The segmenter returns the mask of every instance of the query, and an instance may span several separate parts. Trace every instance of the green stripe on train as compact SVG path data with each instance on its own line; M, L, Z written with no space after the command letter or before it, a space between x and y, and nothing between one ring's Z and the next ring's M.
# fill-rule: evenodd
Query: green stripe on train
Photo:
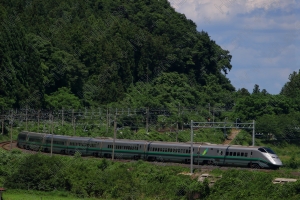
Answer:
M202 160L209 159L217 159L221 160L219 162L231 160L254 161L259 161L264 163L271 164L273 164L265 160L258 158L241 157L233 156L215 156L203 155L193 154L193 159L198 159L198 158ZM117 153L126 153L145 154L148 156L173 156L185 158L190 158L190 154L180 154L168 152L148 152L136 150L123 150L115 149L114 152ZM69 146L53 144L53 148L58 148L58 147L66 149L70 149L89 151L101 151L104 153L112 153L112 149L108 148L101 148L103 149L97 148L87 147L73 146ZM43 147L50 147L51 149L51 144L43 144L32 142L27 142L27 143L40 146Z

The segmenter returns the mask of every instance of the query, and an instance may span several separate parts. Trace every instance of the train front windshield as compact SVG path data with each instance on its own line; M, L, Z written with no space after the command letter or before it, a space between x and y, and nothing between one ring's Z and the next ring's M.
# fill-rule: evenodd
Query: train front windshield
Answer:
M267 147L263 147L268 153L272 154L276 154L274 151Z

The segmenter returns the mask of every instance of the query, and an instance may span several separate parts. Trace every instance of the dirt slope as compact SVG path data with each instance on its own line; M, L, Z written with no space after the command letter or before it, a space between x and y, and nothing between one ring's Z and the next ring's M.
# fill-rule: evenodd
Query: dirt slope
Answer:
M232 129L230 135L229 134L228 139L227 139L222 143L226 145L227 145L231 143L231 141L235 140L234 139L240 131L240 129Z

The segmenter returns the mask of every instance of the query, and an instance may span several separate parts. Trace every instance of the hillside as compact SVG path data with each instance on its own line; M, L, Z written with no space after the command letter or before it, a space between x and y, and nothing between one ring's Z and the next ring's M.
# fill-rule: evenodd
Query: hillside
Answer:
M29 106L33 108L53 108L65 106L51 104L52 100L60 95L69 96L73 100L66 105L74 108L104 105L113 102L120 102L129 92L149 83L152 89L157 87L161 84L172 84L172 79L180 78L180 85L176 93L191 88L214 103L224 99L215 93L234 91L234 88L224 74L228 73L232 67L230 63L231 57L228 51L223 49L212 40L205 31L197 32L195 23L175 11L166 0L158 1L117 1L95 0L37 1L5 0L0 3L0 67L1 71L0 86L0 104L1 108L22 107ZM172 98L178 99L183 105L198 105L200 101L184 100L173 95ZM170 77L157 79L163 74ZM189 95L193 95L194 91L188 91ZM161 94L167 91L156 91Z

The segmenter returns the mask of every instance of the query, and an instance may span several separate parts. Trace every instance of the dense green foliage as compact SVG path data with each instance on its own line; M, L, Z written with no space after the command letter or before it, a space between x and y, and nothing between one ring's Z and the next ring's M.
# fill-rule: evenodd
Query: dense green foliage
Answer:
M232 67L230 63L231 55L212 40L205 31L197 32L195 23L175 11L166 0L158 1L106 1L102 0L70 1L63 2L52 0L45 2L33 0L25 2L18 0L11 1L5 0L0 3L0 67L1 71L0 84L0 105L2 109L10 108L63 109L78 109L86 107L143 108L161 108L169 111L168 123L187 123L191 120L205 121L208 116L213 116L217 122L222 120L245 122L257 120L256 131L275 134L279 138L297 138L299 134L292 128L300 123L299 112L299 72L293 72L279 95L272 95L255 85L251 94L244 88L235 90L226 76ZM195 115L188 112L178 114L181 107L197 108L201 107L207 109ZM118 122L131 121L141 121L142 115L119 118ZM145 122L132 122L130 127L145 127ZM155 123L164 125L159 116L151 116Z
M255 132L266 134L262 140L258 139L256 145L269 145L280 155L287 168L297 169L299 166L298 151L291 149L299 145L300 103L300 72L293 72L279 95L272 95L255 84L252 93L242 87L236 91L226 76L231 69L231 55L212 40L207 32L197 32L195 23L175 11L167 0L154 1L144 0L131 1L85 0L46 1L32 0L2 0L0 6L0 107L6 117L4 123L4 136L0 135L0 140L9 140L9 122L13 121L13 138L15 139L19 130L49 132L53 129L55 134L86 136L91 137L104 136L113 137L113 119L93 118L89 121L77 117L75 126L75 118L67 117L62 126L58 118L53 128L49 121L29 122L28 127L20 120L9 120L10 113L2 110L28 107L36 109L65 110L89 108L139 108L139 113L117 116L118 127L117 138L186 142L190 140L188 126L184 127L190 120L206 121L208 116L213 117L214 121L225 121L250 122L256 119ZM194 195L200 195L201 199L267 199L299 198L299 183L273 186L271 182L272 177L262 173L249 174L232 171L224 173L224 177L211 190L206 183L199 183L186 176L176 175L184 169L176 168L161 168L141 162L123 164L100 160L83 160L78 154L73 158L54 157L50 158L40 155L25 156L16 150L9 153L1 152L0 182L9 188L51 191L55 189L70 192L80 197L92 197L130 199L134 196L138 198L187 199ZM216 130L196 130L193 141L201 142L222 143L224 139L222 129ZM251 145L251 135L243 130L235 139L234 144ZM244 177L252 177L253 184L243 181ZM154 111L156 109L164 110L164 114Z
M5 187L12 188L37 190L46 191L58 190L71 192L79 197L95 197L119 199L130 199L130 197L140 198L145 197L175 198L188 197L193 194L198 193L204 196L210 195L206 185L195 180L191 180L189 176L177 175L185 169L178 167L160 167L140 161L131 163L118 163L105 160L93 159L83 159L75 155L74 158L57 156L52 157L36 154L27 156L23 155L18 164L13 167L14 171L8 174L0 174L5 178L4 183ZM2 161L3 168L6 168L10 165ZM13 159L14 155L7 154L8 158Z
M283 184L285 185L277 184L273 184L272 181L276 175L267 173L259 172L249 172L237 170L232 170L224 173L222 179L216 183L212 190L211 189L211 194L208 199L224 199L228 200L239 199L255 199L259 200L270 199L298 199L300 196L300 180L292 184Z
M48 107L59 108L63 105L50 104L49 100L59 88L67 87L81 102L81 106L91 106L119 101L126 97L125 92L134 95L132 102L138 99L134 90L144 90L140 85L145 85L156 100L151 105L150 102L135 103L139 106L158 106L165 99L164 95L169 89L172 80L177 80L178 84L169 95L167 103L181 95L188 98L178 99L182 105L198 105L207 99L197 98L204 95L213 101L219 101L222 93L235 90L223 73L227 73L232 67L230 63L231 57L228 51L224 50L212 40L206 32L197 32L195 23L175 11L166 0L158 1L106 1L102 0L68 1L63 2L52 0L46 2L38 1L7 1L0 3L0 14L2 21L0 28L0 66L1 70L0 101L2 107L23 107L27 105L34 108ZM162 73L172 73L161 78L157 79ZM158 85L163 87L160 91L156 89ZM143 94L143 99L148 97ZM179 94L184 90L185 94Z
M270 196L273 199L295 199L299 198L300 192L299 181L283 185L279 184L273 185L272 180L277 177L294 177L291 173L282 171L276 171L267 173L255 171L233 170L223 171L217 170L211 174L222 175L222 178L217 181L214 186L209 186L209 181L200 182L190 176L178 174L189 170L188 168L165 166L163 162L150 164L142 161L131 162L125 163L113 162L103 159L82 159L79 154L73 157L65 156L55 156L51 157L37 153L32 155L21 154L17 151L13 151L12 153L1 151L1 165L0 184L4 184L4 186L11 189L15 188L24 190L43 191L51 191L55 190L65 196L69 193L81 198L92 197L114 199L191 199L254 199L265 199Z

